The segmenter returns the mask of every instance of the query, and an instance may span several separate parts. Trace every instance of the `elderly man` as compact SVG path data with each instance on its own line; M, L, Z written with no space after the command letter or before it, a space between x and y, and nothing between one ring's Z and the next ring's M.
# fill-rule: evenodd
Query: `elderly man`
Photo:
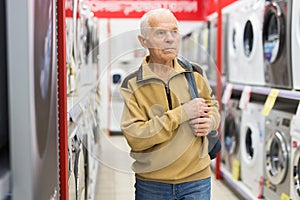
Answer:
M208 141L205 136L211 131L218 128L220 120L218 103L214 97L203 70L198 65L194 67L194 74L200 98L192 99L190 93L185 73L192 73L177 58L181 40L177 20L173 14L167 9L156 9L148 12L142 17L140 25L141 33L138 38L142 46L148 49L149 53L144 59L139 69L125 78L121 86L121 91L124 101L124 108L121 123L121 129L131 149L131 155L135 160L132 167L136 175L135 192L136 200L155 200L190 199L203 200L210 199L210 192L211 188L210 181L210 158L208 154Z

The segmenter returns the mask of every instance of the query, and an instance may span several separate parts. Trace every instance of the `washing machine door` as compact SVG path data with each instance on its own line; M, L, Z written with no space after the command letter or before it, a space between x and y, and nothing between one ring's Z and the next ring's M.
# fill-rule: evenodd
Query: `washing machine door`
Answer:
M277 3L273 2L272 3L268 3L266 7L265 8L264 20L263 29L263 37L264 57L266 62L273 63L277 61L280 57L286 41L285 40L285 36L286 32L285 31L286 25L282 9L281 8Z
M265 165L266 171L266 175L272 184L277 185L283 182L287 174L288 169L288 164L289 160L288 155L288 144L285 138L283 133L279 131L276 131L268 140L266 144L266 160Z
M294 191L294 193L298 198L296 199L300 198L300 147L298 147L295 152L293 162L293 167L292 165L293 171L293 176L292 180L293 182L292 186Z
M35 102L35 111L36 129L38 152L41 158L43 158L46 151L48 139L56 136L56 100L57 102L56 93L56 89L57 85L56 78L57 63L56 62L55 47L56 43L55 36L55 17L53 13L55 8L55 1L49 0L46 2L42 2L37 0L36 7L34 33L34 90L35 94L34 98ZM41 13L47 13L44 15L40 16Z
M235 116L231 113L229 113L226 117L225 121L224 134L225 148L229 155L233 155L233 154L237 153L239 142L239 125L236 120L236 116Z
M252 52L254 45L254 29L251 21L249 20L248 20L245 25L244 29L243 40L243 50L244 54L246 57L250 57L251 56L253 51Z
M254 125L250 123L247 123L243 130L241 141L242 142L241 144L242 158L245 163L249 166L252 166L256 164L256 159L259 149L258 151L259 137L259 129Z
M236 58L238 49L238 40L237 36L238 32L237 28L238 28L237 24L234 24L229 31L229 38L230 36L229 41L230 41L229 44L229 50L230 56Z

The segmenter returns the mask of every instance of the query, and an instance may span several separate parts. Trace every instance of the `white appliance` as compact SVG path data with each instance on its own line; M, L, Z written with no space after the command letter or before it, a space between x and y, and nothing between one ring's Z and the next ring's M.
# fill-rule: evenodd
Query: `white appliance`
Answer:
M244 184L249 188L253 196L262 196L262 187L261 180L263 180L264 171L264 167L263 163L264 159L264 144L265 116L261 112L263 108L262 104L251 102L250 101L246 108L242 110L241 131L240 147L241 149L241 179Z
M290 47L290 39L289 35L290 31L290 17L291 13L290 6L291 1L283 0L267 0L266 2L264 14L263 33L263 47L264 51L265 73L265 77L266 85L273 87L291 89L292 87L292 82L289 51Z
M231 173L233 172L234 164L235 161L241 162L240 155L240 131L241 115L241 111L239 108L239 100L237 99L233 99L233 98L229 100L229 102L225 105L224 112L224 118L222 136L222 159L225 165L225 168Z
M297 90L300 90L300 59L299 55L300 49L300 1L296 0L294 0L292 3L292 7L291 34L291 60L293 79L293 88Z
M208 79L211 83L211 85L216 85L218 80L219 81L223 80L227 78L227 64L228 66L227 59L227 55L228 43L227 39L228 29L228 13L223 12L222 15L222 50L223 54L222 59L222 71L219 71L217 65L217 52L218 46L217 48L218 33L217 35L218 27L218 21L217 15L212 15L208 17L208 40L207 53L208 51L207 67L206 72Z
M122 97L120 93L120 87L122 82L125 77L126 74L124 70L120 68L116 68L111 70L111 87L110 85L111 91L111 100L110 119L110 134L114 135L115 134L121 134L120 124L121 120L121 116L120 112L122 112L124 105Z
M228 16L228 28L227 41L228 41L227 45L228 51L227 55L228 57L227 61L228 65L228 81L232 83L239 83L243 82L245 74L243 72L242 74L241 59L243 48L242 38L243 30L243 24L241 23L241 19L245 18L241 14L240 9L236 9L231 11Z
M241 69L241 73L246 75L243 78L242 83L246 84L257 85L265 85L264 68L263 48L262 43L262 33L263 17L265 2L265 0L251 0L246 2L248 3L241 7L240 10L243 16L240 20L243 26L242 33L242 50L240 64Z
M291 144L291 169L290 167L291 175L291 186L290 195L291 199L295 200L299 200L300 198L300 116L294 116L291 123L291 135L292 139Z
M264 166L265 172L264 189L264 196L266 200L281 199L282 196L290 196L290 176L291 172L290 167L290 142L291 144L290 127L291 121L293 114L285 111L275 110L273 109L267 117L266 115L265 132L265 159Z

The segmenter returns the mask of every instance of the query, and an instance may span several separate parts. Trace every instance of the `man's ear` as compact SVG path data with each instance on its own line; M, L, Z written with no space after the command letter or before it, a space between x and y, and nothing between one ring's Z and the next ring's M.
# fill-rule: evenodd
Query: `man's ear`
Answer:
M138 34L138 39L140 43L144 48L148 48L147 44L147 40L143 37L145 36L139 35Z

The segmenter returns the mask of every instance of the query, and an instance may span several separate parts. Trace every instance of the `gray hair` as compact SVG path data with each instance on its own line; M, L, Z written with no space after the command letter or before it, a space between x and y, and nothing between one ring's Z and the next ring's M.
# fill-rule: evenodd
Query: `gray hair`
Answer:
M176 18L172 12L169 9L165 8L156 8L158 9L154 9L147 12L142 16L140 23L140 30L142 35L145 36L146 36L148 31L150 27L150 21L149 23L150 18L154 16L162 13L166 14L170 14L171 15L175 18L177 23L178 23L177 19Z

